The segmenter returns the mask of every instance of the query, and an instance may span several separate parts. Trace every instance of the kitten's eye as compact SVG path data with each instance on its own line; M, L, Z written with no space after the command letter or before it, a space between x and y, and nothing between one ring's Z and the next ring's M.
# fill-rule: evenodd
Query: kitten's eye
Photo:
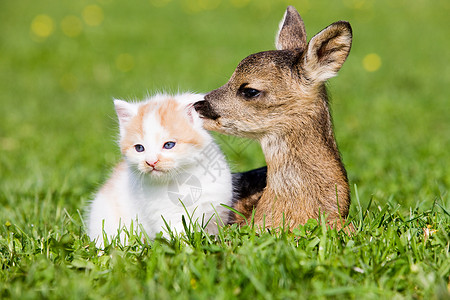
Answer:
M172 149L176 144L175 142L169 141L171 142L166 142L163 146L164 149Z
M136 144L134 147L137 152L143 152L145 150L144 146L140 144Z
M239 88L239 92L244 98L249 99L251 99L256 98L261 95L261 91L260 91L256 89L245 87L246 84L244 84Z

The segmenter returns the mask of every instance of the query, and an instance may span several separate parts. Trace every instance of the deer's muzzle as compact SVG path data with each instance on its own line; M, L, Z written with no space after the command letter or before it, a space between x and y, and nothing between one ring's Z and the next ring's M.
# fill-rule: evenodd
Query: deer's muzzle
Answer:
M200 117L215 120L217 119L221 116L214 111L209 102L203 100L195 103L194 102L194 107L196 111L200 114Z

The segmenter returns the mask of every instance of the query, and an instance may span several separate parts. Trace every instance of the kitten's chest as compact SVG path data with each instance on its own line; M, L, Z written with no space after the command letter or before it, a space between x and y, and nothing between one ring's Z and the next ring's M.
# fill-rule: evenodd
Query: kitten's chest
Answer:
M192 205L186 203L186 210L181 203L180 200L184 199L185 197L179 193L185 193L184 189L175 190L171 184L160 186L149 186L141 187L136 197L133 202L135 213L139 220L144 226L148 232L159 232L164 226L163 218L170 224L174 224L181 220L181 216L187 212L185 211L191 211Z
M154 206L161 203L166 203L165 198L167 198L167 186L165 185L162 186L158 185L140 185L142 186L135 187L134 190L135 197L134 197L133 201L138 209L144 209L148 207Z
M144 214L147 216L158 214L158 216L163 215L181 214L185 213L185 208L189 211L200 202L204 191L202 189L201 184L192 178L191 180L174 180L169 183L161 185L149 185L141 186L137 191L135 200L134 198L135 207L139 215L140 214Z

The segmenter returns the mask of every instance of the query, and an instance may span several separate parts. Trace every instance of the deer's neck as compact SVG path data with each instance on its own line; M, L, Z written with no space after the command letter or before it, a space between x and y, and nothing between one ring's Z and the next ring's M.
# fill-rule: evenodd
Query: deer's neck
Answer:
M337 197L345 207L349 198L348 185L346 172L342 164L339 152L335 141L328 109L325 109L322 114L295 122L288 128L284 128L284 133L265 137L261 140L262 147L268 167L267 176L267 186L264 197L275 197L281 206L286 198L286 204L291 203L291 199L296 199L297 209L302 210L314 205L316 209L306 209L310 211L317 212L337 211ZM286 206L286 212L293 209ZM304 216L308 218L317 216Z

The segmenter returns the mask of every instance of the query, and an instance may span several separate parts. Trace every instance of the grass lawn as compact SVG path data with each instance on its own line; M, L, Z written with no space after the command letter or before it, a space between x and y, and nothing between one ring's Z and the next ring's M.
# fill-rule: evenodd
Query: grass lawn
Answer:
M90 0L76 1L1 1L0 10L0 298L58 298L75 299L92 298L223 299L242 298L269 299L340 298L449 299L450 295L450 213L450 50L450 1L354 0L333 1L213 0L156 0L136 1ZM292 233L260 231L251 227L225 227L216 239L197 231L168 239L160 238L144 244L133 237L128 246L113 243L102 250L96 248L84 232L83 209L120 157L115 141L118 129L111 99L137 99L160 90L207 92L225 83L240 60L251 53L271 49L278 24L288 4L293 4L303 16L309 37L336 20L349 20L355 33L352 50L338 77L329 81L336 135L352 187L350 218L358 230L353 236L327 229L319 222L310 222ZM264 158L257 143L217 135L234 171L241 171L265 165Z

